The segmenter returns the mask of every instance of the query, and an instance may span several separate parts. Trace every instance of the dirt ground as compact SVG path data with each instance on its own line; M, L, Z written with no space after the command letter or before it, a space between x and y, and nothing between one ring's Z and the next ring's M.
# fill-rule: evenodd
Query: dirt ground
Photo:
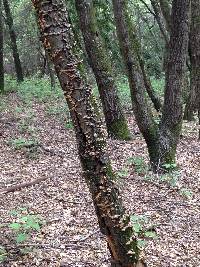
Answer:
M23 104L15 93L5 96L6 108L0 112L0 189L44 177L48 178L33 186L17 191L0 195L0 245L6 248L7 258L0 266L10 267L19 266L37 266L44 267L49 266L109 267L109 255L104 238L99 231L97 221L89 192L84 181L81 176L81 170L78 157L73 129L67 129L57 115L46 113L45 104L35 102L29 111L23 109ZM146 246L142 254L148 267L200 267L200 146L197 140L197 126L193 123L184 123L183 132L177 155L177 161L180 168L177 175L169 179L165 177L152 176L145 171L136 171L134 165L127 165L127 160L134 157L144 157L144 162L148 163L146 146L130 113L128 119L133 136L133 140L129 142L108 140L108 150L113 164L113 168L121 174L123 170L126 175L120 175L119 184L125 205L130 214L145 215L156 232L157 238L147 240ZM19 246L15 245L13 232L7 225L15 219L9 212L21 208L27 208L22 213L40 215L45 223L42 226L40 231L31 233L27 241ZM17 147L15 140L22 137L28 140L36 135L38 145L31 147ZM24 247L31 247L31 253L22 255L18 249Z

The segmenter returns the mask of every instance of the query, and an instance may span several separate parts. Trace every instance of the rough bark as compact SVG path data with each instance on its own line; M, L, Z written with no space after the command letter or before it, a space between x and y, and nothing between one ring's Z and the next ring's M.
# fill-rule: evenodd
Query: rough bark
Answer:
M161 33L165 41L166 45L167 46L169 42L169 36L166 28L161 15L160 8L158 1L159 0L150 0L152 7L154 11L154 16L156 20L159 27Z
M160 125L159 134L159 146L161 153L157 161L161 160L161 164L163 162L163 158L166 162L172 163L175 160L176 150L179 139L182 123L183 104L182 97L182 87L185 71L186 61L188 50L188 43L189 21L190 0L173 0L172 7L172 25L170 37L169 48L169 54L167 63L166 74L166 80L164 102L163 113Z
M4 90L4 65L3 54L3 50L4 36L3 36L4 34L2 14L2 0L0 0L0 92L3 92Z
M22 82L23 80L23 73L20 59L17 46L16 35L14 28L14 25L12 16L8 0L3 0L4 8L6 16L6 22L8 26L9 30L10 37L11 43L11 45L13 56L15 67L17 78L18 82Z
M199 110L200 92L200 2L196 0L192 0L191 3L191 18L190 39L190 61L191 65L190 74L190 92L188 100L186 106L185 111L184 118L188 120L193 120L194 118L194 112Z
M74 126L77 142L79 155L83 170L83 174L91 192L101 231L106 236L112 259L112 266L130 267L134 267L138 261L138 255L139 253L136 240L133 237L133 232L131 227L124 228L128 220L121 202L108 156L105 151L105 142L101 127L90 101L91 93L90 87L82 79L78 70L81 61L76 58L73 52L73 37L66 10L61 0L32 0L34 6L36 10L43 43L44 47L48 52L53 63L68 105ZM136 254L130 254L131 251ZM131 241L130 244L126 242Z
M171 30L171 9L170 4L168 0L159 0L162 13L165 20L167 31L170 32Z
M115 19L117 28L117 33L119 41L120 48L124 61L127 72L133 105L133 109L134 113L138 126L146 141L148 148L150 148L151 144L155 144L157 137L157 126L154 120L153 121L153 116L145 95L145 88L143 79L140 67L137 59L137 55L134 52L134 43L132 43L133 37L131 37L132 32L128 25L126 13L127 9L126 2L122 0L113 0L113 4L114 14ZM150 158L155 156L151 154L155 152L151 149L149 150Z
M123 113L119 98L117 94L117 88L113 76L112 71L112 67L109 56L107 55L104 44L99 32L96 21L95 14L95 10L92 0L87 1L85 0L76 0L75 3L77 12L79 17L80 27L83 35L85 46L87 52L88 58L88 62L92 69L94 73L98 87L100 97L102 104L103 109L108 133L111 137L118 139L125 140L130 140L130 134L125 117Z
M128 12L126 12L126 19L128 23L128 30L130 34L130 40L132 45L133 51L137 57L137 58L139 65L138 67L141 69L141 73L143 77L144 85L148 95L151 100L153 104L155 109L158 111L160 110L162 106L161 102L159 98L154 91L150 80L146 72L145 66L145 62L142 53L141 48L141 44L139 40L135 26Z
M144 94L144 86L140 71L132 49L131 48L131 33L128 29L128 25L125 14L127 9L126 2L122 0L113 0L114 13L119 41L123 58L126 66L128 75L135 115L137 123L146 141L152 166L156 171L167 163L174 163L175 159L176 148L179 138L182 120L182 84L188 44L188 26L189 8L190 0L173 0L172 23L172 28L169 45L169 53L167 62L166 75L165 97L162 118L158 129L153 119L152 113L147 104Z

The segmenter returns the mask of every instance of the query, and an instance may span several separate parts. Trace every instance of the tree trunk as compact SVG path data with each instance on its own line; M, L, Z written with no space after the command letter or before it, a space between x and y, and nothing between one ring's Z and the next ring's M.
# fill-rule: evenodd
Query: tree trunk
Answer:
M3 51L4 35L3 37L4 33L3 21L2 12L2 0L0 0L0 92L3 92L4 90L4 64L3 55Z
M51 89L54 90L55 90L55 82L56 84L55 80L54 73L52 69L51 62L48 54L46 50L45 51L46 63L47 69L50 79L51 85Z
M135 267L138 261L139 251L137 246L137 242L133 237L133 231L132 227L124 228L130 220L126 215L119 196L119 192L114 181L115 179L110 163L109 158L105 151L105 140L103 136L101 126L95 114L90 102L91 92L90 88L82 79L78 70L81 61L76 58L73 52L73 48L74 42L70 24L69 25L68 14L61 0L32 0L33 4L36 10L37 15L44 47L48 52L53 63L65 97L68 104L76 135L79 155L82 166L84 176L91 192L101 231L106 236L112 259L112 266L127 267Z
M175 159L176 148L179 138L182 120L182 84L188 44L188 26L189 8L190 0L173 0L172 23L172 28L169 45L169 52L166 71L166 79L165 96L162 119L158 128L154 120L150 109L147 104L144 94L144 86L142 77L133 52L131 41L131 32L128 28L128 23L125 18L126 18L127 2L122 0L113 0L114 13L119 41L123 58L127 69L133 104L134 108L134 112L138 126L146 141L152 166L155 171L159 170L164 165L167 163L174 163Z
M11 46L13 54L14 61L17 78L18 82L22 82L23 80L23 75L22 68L20 60L17 46L16 35L14 28L13 20L10 8L8 1L9 0L3 0L4 7L6 16L6 22L8 26L9 30L10 38L11 42Z
M191 19L190 40L190 51L191 71L191 92L190 94L194 97L191 97L191 101L190 102L192 106L191 111L195 110L199 111L200 107L200 1L198 0L192 0L191 3Z
M162 13L165 20L167 30L170 34L171 28L171 9L170 4L168 0L159 0Z
M160 123L159 132L159 147L160 153L159 157L156 161L159 168L159 164L167 163L171 163L175 162L175 158L177 145L179 140L182 125L183 111L183 105L182 100L183 90L182 88L185 71L186 61L188 50L188 43L189 21L190 0L173 0L172 7L172 20L171 24L172 26L170 35L169 50L169 54L167 62L166 72L165 76L166 80L165 89L164 104L162 118Z
M126 1L120 0L113 0L113 7L117 30L118 40L119 38L120 49L123 57L127 72L133 105L133 109L137 124L146 141L149 151L150 158L154 156L154 151L150 148L154 146L157 141L157 132L158 128L154 120L153 121L153 116L145 95L145 88L143 79L140 67L137 59L137 55L135 55L134 48L135 44L132 43L133 37L131 37L132 31L128 25L126 13L127 10Z
M96 21L95 14L95 9L92 0L87 1L85 0L76 0L76 9L79 17L80 27L83 35L86 51L87 51L89 64L92 68L95 76L99 91L100 97L102 103L108 134L112 137L117 139L126 140L130 140L131 135L130 134L125 117L123 113L119 98L117 94L117 88L113 77L111 64L110 59L106 52L104 44L99 32Z
M139 65L138 68L140 68L144 83L145 88L149 97L151 100L153 104L155 109L158 111L163 107L159 98L154 91L150 80L146 73L145 66L145 64L141 49L141 43L138 38L136 29L130 16L127 9L126 15L126 19L128 23L128 30L130 34L130 36L133 52L136 54Z

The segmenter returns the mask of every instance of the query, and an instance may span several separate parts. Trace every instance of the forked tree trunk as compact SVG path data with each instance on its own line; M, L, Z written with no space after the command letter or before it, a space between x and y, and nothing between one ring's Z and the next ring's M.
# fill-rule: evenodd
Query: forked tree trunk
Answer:
M136 120L141 131L146 141L152 166L155 171L159 170L164 165L167 163L171 164L175 162L176 147L179 139L182 121L182 84L188 44L188 24L190 0L174 0L172 8L172 28L169 45L169 52L166 70L166 78L165 95L162 118L159 127L157 127L144 95L144 85L142 82L141 74L137 65L131 42L131 33L128 29L128 25L125 14L127 7L127 2L122 0L113 0L114 12L120 46L124 60L128 73L129 83L132 94L132 98Z
M95 16L95 10L92 0L76 0L75 2L77 11L79 18L80 27L83 35L85 46L87 53L88 57L88 62L92 69L94 73L96 80L102 105L106 123L108 134L112 137L117 139L126 140L130 140L131 137L126 120L121 107L120 100L118 96L117 87L113 77L112 71L112 67L109 56L108 56L106 51L105 46L99 32Z
M23 80L23 73L20 59L17 46L16 35L14 28L13 20L9 4L8 0L3 0L4 8L6 16L6 22L8 26L9 30L11 45L13 56L15 67L17 78L18 82L22 82Z
M112 267L135 267L138 262L138 256L139 252L137 247L137 243L133 236L133 231L131 227L125 228L129 219L126 215L120 199L118 190L114 181L115 178L110 163L109 158L105 151L105 141L102 132L101 126L94 112L90 99L91 95L91 91L89 86L85 84L78 71L79 65L82 64L73 54L73 47L74 43L70 23L69 25L68 15L61 0L32 0L34 6L36 11L44 47L48 52L53 63L65 97L68 104L76 135L79 155L83 170L83 174L91 192L101 231L106 236L112 259Z
M2 0L0 0L0 92L3 92L4 90L4 65L3 54L4 32L2 12Z

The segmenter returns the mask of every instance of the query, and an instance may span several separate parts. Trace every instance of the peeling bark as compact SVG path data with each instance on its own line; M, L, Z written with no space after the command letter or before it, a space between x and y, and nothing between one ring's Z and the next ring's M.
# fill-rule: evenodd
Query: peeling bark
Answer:
M112 171L109 158L105 150L105 141L101 127L90 101L91 95L91 88L85 83L78 70L81 62L75 57L73 47L74 45L72 33L68 18L68 14L61 0L32 0L34 6L36 11L44 47L48 52L54 66L68 105L75 131L77 142L79 155L82 166L84 176L90 190L98 219L101 231L106 237L112 258L111 266L130 267L135 267L138 262L139 252L136 239L133 236L133 229L127 225L129 220L122 205L118 190L115 181L115 177Z

